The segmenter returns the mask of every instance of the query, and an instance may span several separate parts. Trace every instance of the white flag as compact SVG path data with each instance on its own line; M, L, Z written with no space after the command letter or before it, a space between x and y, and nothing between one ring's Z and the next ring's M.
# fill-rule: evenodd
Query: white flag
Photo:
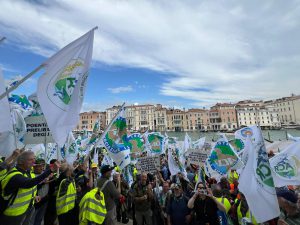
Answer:
M300 141L300 137L295 137L288 133L287 136L289 140L298 141Z
M280 187L288 185L300 185L300 141L297 141L289 146L284 150L270 159L270 163L273 175L274 182L276 187Z
M37 94L39 102L53 137L57 144L62 147L66 141L68 134L72 131L79 121L79 115L83 100L87 78L92 56L94 33L94 29L68 45L54 55L45 62L46 70L45 74L40 77L38 81L38 87Z
M7 97L4 97L4 98L0 100L0 132L13 131L12 121L10 112L9 103ZM3 76L1 68L0 69L0 92L1 94L5 92L5 85Z
M239 184L238 188L245 196L251 212L254 216L257 222L262 223L269 220L279 216L280 213L271 170L262 135L260 129L255 126L253 126L247 131L251 130L248 135L251 136L251 132L253 132L252 135L256 137L254 141L252 138L252 144L248 150L248 158L247 163L245 167L241 173L239 179Z
M70 132L68 136L67 141L65 144L64 148L65 152L65 158L68 163L71 164L77 159L78 149L78 147L75 139L72 132Z
M185 154L191 147L192 143L191 139L187 133L185 133L184 145L183 148Z

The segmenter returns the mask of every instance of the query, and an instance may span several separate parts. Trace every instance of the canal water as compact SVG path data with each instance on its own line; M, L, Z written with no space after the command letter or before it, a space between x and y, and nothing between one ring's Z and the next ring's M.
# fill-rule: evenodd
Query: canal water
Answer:
M269 140L271 141L275 141L286 140L287 134L288 133L296 137L300 137L300 130L292 129L286 129L282 130L262 130L264 138ZM192 132L187 132L190 137L191 137L192 141L195 141L202 137L206 137L206 140L209 141L216 140L218 137L218 132L203 132L196 131ZM185 136L185 132L166 132L169 137L177 137L179 141L183 141ZM230 139L234 137L234 136L233 132L232 134L226 134L226 136Z

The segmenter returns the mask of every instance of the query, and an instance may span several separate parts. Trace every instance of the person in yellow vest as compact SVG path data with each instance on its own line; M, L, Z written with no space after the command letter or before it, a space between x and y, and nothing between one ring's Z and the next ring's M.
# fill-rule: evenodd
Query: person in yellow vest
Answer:
M70 165L66 164L62 164L62 171L64 175L65 173L65 178L60 182L56 198L56 208L59 224L66 225L73 225L74 220L79 217L77 216L79 215L75 215L74 211L75 207L76 195L76 187L74 179L72 177L73 169Z
M218 214L218 215L220 219L220 224L223 225L227 225L228 223L228 218L229 220L228 213L231 208L231 205L229 199L225 197L221 188L219 185L214 184L213 186L212 184L212 188L213 196L215 197L218 202L222 203L225 208L225 212L220 211L219 209Z
M1 182L2 190L2 195L4 199L8 200L8 204L2 215L0 217L0 225L25 225L29 224L30 218L34 211L34 207L33 206L36 195L37 184L41 182L46 178L54 171L59 167L59 163L54 164L47 170L37 177L33 177L30 171L35 161L35 157L33 152L29 151L23 151L17 159L17 163L16 167L9 171Z
M250 211L250 210L245 197L242 193L241 195L241 199L238 201L240 201L237 207L237 215L239 224L241 225L246 223L255 225L259 224L256 221L256 220Z
M228 175L228 182L231 184L235 184L238 180L239 177L237 172L236 171L236 170L231 169L231 170Z
M81 200L79 205L80 209L79 218L79 225L101 224L104 222L107 212L105 204L104 195L102 191L102 189L107 185L103 185L101 189L97 188L95 188L87 193L85 195ZM108 180L105 182L108 183Z

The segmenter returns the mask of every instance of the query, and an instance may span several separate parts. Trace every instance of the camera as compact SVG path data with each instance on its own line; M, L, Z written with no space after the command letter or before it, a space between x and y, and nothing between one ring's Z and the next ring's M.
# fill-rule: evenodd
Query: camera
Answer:
M207 190L203 189L202 189L198 191L198 193L203 195L207 195Z

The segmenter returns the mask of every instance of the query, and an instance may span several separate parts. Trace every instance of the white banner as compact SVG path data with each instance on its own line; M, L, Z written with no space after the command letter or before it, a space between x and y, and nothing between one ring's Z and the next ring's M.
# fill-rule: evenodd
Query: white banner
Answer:
M157 170L160 170L161 168L160 161L160 157L158 156L155 156L151 157L144 157L138 158L138 160L136 166L137 170L143 172L155 174Z
M188 151L188 157L187 155L189 162L189 163L197 165L203 165L208 157L210 152L203 150L205 149L193 150L193 149Z
M52 143L54 142L52 136L52 135L47 125L47 123L44 117L45 116L31 116L33 117L29 117L25 118L26 126L27 131L24 137L24 143L27 144L39 144Z

